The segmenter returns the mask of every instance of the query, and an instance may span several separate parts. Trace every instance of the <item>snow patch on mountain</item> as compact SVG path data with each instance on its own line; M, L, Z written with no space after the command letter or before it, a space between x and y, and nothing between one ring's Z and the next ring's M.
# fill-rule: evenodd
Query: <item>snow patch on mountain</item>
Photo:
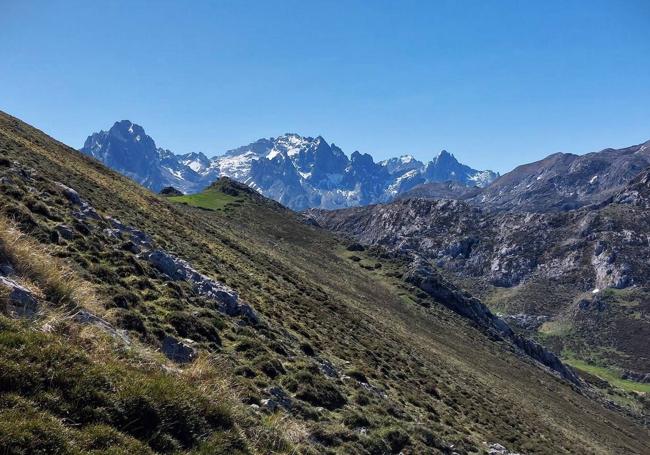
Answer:
M296 210L314 207L331 209L385 202L423 183L451 180L470 186L484 187L498 176L493 171L478 171L458 162L453 155L444 151L426 164L408 154L375 163L371 155L354 152L349 158L336 144L328 144L323 137L304 137L291 132L276 138L262 139L212 158L200 153L175 154L168 150L157 148L152 138L146 135L143 128L126 120L115 123L109 131L101 131L88 137L81 151L93 157L155 191L169 185L187 193L200 191L221 176L227 176L250 186L264 195Z

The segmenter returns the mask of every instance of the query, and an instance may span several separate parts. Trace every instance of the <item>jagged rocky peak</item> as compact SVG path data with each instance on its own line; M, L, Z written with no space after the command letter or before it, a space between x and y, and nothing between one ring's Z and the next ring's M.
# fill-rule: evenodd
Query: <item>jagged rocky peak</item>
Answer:
M464 185L479 186L489 183L496 175L490 171L478 171L461 164L452 156L445 152L426 165L409 155L405 155L376 163L370 154L357 152L348 157L341 148L320 136L312 137L289 132L281 136L261 139L212 158L200 152L177 155L166 149L158 148L141 127L129 121L118 122L107 132L102 131L89 137L81 151L98 159L142 184L156 191L171 185L185 193L198 192L223 175L230 177L295 210L317 207L331 209L385 202L419 184L432 181L453 180Z
M158 162L159 154L153 139L147 135L142 127L128 120L117 121L108 131L101 131L90 136L86 140L82 151L102 161L112 167L120 171L142 174L149 174L151 162Z

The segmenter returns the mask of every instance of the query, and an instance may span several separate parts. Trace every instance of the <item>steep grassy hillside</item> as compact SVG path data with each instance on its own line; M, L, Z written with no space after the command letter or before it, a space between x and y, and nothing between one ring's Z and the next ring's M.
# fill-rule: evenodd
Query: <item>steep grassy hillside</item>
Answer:
M329 233L308 224L299 216L236 185L223 182L201 197L177 201L158 196L4 113L0 117L0 212L8 234L0 238L2 274L33 296L19 306L7 290L2 298L5 315L0 321L0 453L80 453L113 449L115 453L170 452L217 453L484 453L491 442L525 453L649 453L647 430L615 409L589 398L589 389L572 386L403 281L404 260L380 251L350 251Z
M640 392L650 373L650 269L647 258L650 253L650 212L641 204L650 199L643 194L643 179L623 197L600 205L562 213L496 213L479 209L460 201L411 199L388 204L336 211L313 211L309 214L317 223L334 231L351 235L364 244L381 245L389 249L416 253L430 260L453 281L467 289L527 336L533 336L566 359L578 359L592 365L611 369L620 378L636 378Z

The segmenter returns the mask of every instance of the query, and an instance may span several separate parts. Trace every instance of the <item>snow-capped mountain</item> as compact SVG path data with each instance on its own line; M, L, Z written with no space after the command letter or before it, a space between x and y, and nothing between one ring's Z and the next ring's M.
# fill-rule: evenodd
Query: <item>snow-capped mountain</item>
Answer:
M186 193L199 191L221 176L227 176L246 184L296 211L313 207L331 209L385 202L418 185L431 182L454 181L465 185L483 187L499 176L491 171L478 171L458 162L452 154L444 151L426 164L408 155L377 162L368 154L362 154L356 151L349 157L335 144L328 144L323 137L305 137L295 134L288 134L275 138L262 139L212 158L200 153L176 155L168 150L156 147L154 140L145 134L144 129L128 120L115 123L109 131L101 131L88 137L81 151L93 157L155 191L167 186L173 186Z

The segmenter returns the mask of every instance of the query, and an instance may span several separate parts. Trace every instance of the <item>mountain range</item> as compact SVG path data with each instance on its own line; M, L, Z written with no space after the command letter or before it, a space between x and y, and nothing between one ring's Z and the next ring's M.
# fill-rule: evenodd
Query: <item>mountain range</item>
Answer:
M648 454L648 404L642 355L636 367L630 350L610 340L644 344L648 299L643 287L647 243L649 174L640 174L604 202L575 210L533 214L477 208L464 201L415 199L319 214L298 213L227 177L194 194L156 193L15 118L0 111L0 453L91 453L366 454ZM576 348L596 346L584 338L553 354L553 340L565 342L576 329L608 337L598 353ZM537 343L517 328L516 307L527 316L549 316ZM625 378L595 364L595 354L628 364ZM576 291L582 297L569 305L558 296ZM330 231L325 217L341 220L339 234ZM535 281L535 274L560 281ZM345 237L351 225L357 240Z
M453 181L468 187L485 187L499 175L491 171L479 171L462 164L450 153L443 151L426 164L408 155L377 162L367 153L353 152L349 158L336 144L328 144L323 137L305 137L295 134L286 134L276 138L262 139L212 158L200 153L177 155L168 150L157 147L153 139L145 133L143 128L127 120L114 123L109 130L91 134L80 150L154 191L170 186L186 193L196 192L206 187L221 176L226 176L246 184L263 194L297 211L313 207L332 209L386 202L418 185L433 182Z

